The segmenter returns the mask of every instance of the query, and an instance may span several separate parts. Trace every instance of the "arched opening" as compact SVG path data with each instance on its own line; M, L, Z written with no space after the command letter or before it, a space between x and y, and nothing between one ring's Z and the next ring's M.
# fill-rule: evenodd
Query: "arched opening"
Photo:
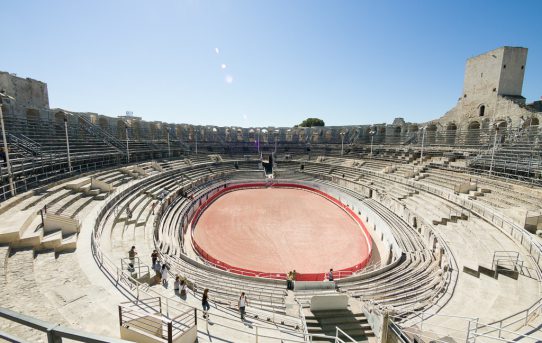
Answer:
M506 134L507 122L503 120L502 121L498 121L495 125L497 137L497 141L501 143L504 143Z
M64 120L66 116L64 112L59 111L54 114L54 127L55 135L61 136L59 135L64 135Z
M431 144L435 144L436 140L436 135L437 127L435 124L431 124L427 126L425 136L425 144L427 145Z
M380 127L377 127L375 131L376 131L375 135L374 136L374 143L380 143L384 142L386 134L386 127L384 126Z
M183 134L183 127L180 125L176 125L175 128L175 134L177 139L182 140L184 135Z
M446 143L451 145L455 143L457 127L455 123L449 123L446 128Z
M159 130L160 132L159 124L154 123L150 123L150 132L151 138L152 140L159 139Z
M139 121L132 121L131 128L131 134L130 139L137 139L139 140L141 136L141 125ZM130 128L129 129L130 131Z
M485 105L481 105L479 108L479 115L480 117L484 116L485 112Z
M26 117L27 121L34 122L36 122L40 120L40 115L39 110L35 109L27 109L26 112Z
M326 130L325 135L325 141L326 143L330 143L332 140L332 131L330 130Z
M311 142L314 143L318 143L322 135L323 131L318 129L314 129L312 133Z
M126 138L126 122L125 124L124 120L118 120L117 123L117 137L119 137L119 139L125 140Z
M538 126L539 124L539 119L535 117L531 117L524 121L523 129L524 128L526 128L534 126Z
M102 130L109 132L109 121L104 117L100 117L98 120L99 125Z
M469 123L468 128L466 143L468 145L475 145L479 144L480 132L480 123L477 121L473 121Z

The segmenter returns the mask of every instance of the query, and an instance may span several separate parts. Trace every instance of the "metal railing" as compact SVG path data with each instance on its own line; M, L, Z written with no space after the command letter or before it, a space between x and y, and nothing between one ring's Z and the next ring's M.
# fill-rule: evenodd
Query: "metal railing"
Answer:
M129 341L108 337L73 329L59 324L41 320L7 309L0 307L0 317L20 324L32 329L42 332L46 335L48 343L56 343L61 342L63 338L86 343L128 343Z

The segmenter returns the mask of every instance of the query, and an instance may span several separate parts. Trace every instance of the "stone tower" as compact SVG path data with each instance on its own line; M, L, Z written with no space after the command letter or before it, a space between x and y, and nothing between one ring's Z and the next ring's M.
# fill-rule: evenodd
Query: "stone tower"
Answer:
M465 73L464 84L463 97L468 103L470 98L478 98L498 95L505 96L521 97L527 54L527 48L517 47L509 47L505 46L471 58L467 60Z

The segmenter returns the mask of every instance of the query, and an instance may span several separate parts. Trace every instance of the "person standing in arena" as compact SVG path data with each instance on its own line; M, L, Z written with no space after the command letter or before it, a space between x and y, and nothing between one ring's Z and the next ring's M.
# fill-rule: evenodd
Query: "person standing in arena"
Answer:
M328 280L331 282L335 281L334 280L333 273L333 269L330 269L328 275Z
M209 319L208 316L208 312L210 309L209 301L208 296L209 289L205 288L202 296L202 300L203 316L204 319Z
M165 262L162 266L161 273L162 285L166 287L167 287L168 279L168 269L169 269L166 263Z
M135 251L136 247L134 246L132 246L128 253L129 261L130 261L129 265L132 270L134 268L135 258L137 254L136 249Z
M154 270L154 266L157 262L159 255L157 251L158 250L153 250L152 255L151 253L152 265L152 266Z
M245 314L246 306L248 305L248 301L246 298L245 292L242 292L239 299L238 304L238 305L240 312L241 320L245 321Z
M287 290L291 290L293 289L292 284L292 271L289 271L287 275Z

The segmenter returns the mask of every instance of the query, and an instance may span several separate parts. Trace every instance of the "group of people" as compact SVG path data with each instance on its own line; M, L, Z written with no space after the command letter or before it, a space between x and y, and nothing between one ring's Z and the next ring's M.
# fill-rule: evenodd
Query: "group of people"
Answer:
M209 312L210 308L209 299L209 289L205 288L203 292L202 299L203 318L208 320L209 318ZM248 307L248 300L246 296L245 292L241 292L240 296L238 300L238 307L240 312L240 316L241 320L245 321L246 309L247 305Z
M152 268L155 272L155 277L159 280L161 280L162 285L166 287L168 284L169 271L169 267L166 262L161 263L157 250L154 250L152 254L151 255L152 264Z
M295 282L297 274L296 270L294 269L293 271L289 271L287 274L287 289L290 290L294 290ZM328 273L325 274L325 279L326 277L328 281L333 282L334 280L333 269L331 268Z
M160 279L163 286L167 288L170 267L165 262L161 264L159 252L155 249L151 254L152 268L155 272L155 276L159 281ZM186 299L188 292L187 280L176 274L174 284L174 293L184 299ZM210 309L209 296L209 289L205 288L203 292L202 298L203 318L209 319L209 315L208 313ZM248 305L248 300L244 291L241 294L238 300L238 306L240 313L241 320L245 320L246 308ZM136 247L132 246L128 253L129 260L130 260L129 266L132 270L134 267L135 259L137 255ZM295 279L295 269L292 273Z

